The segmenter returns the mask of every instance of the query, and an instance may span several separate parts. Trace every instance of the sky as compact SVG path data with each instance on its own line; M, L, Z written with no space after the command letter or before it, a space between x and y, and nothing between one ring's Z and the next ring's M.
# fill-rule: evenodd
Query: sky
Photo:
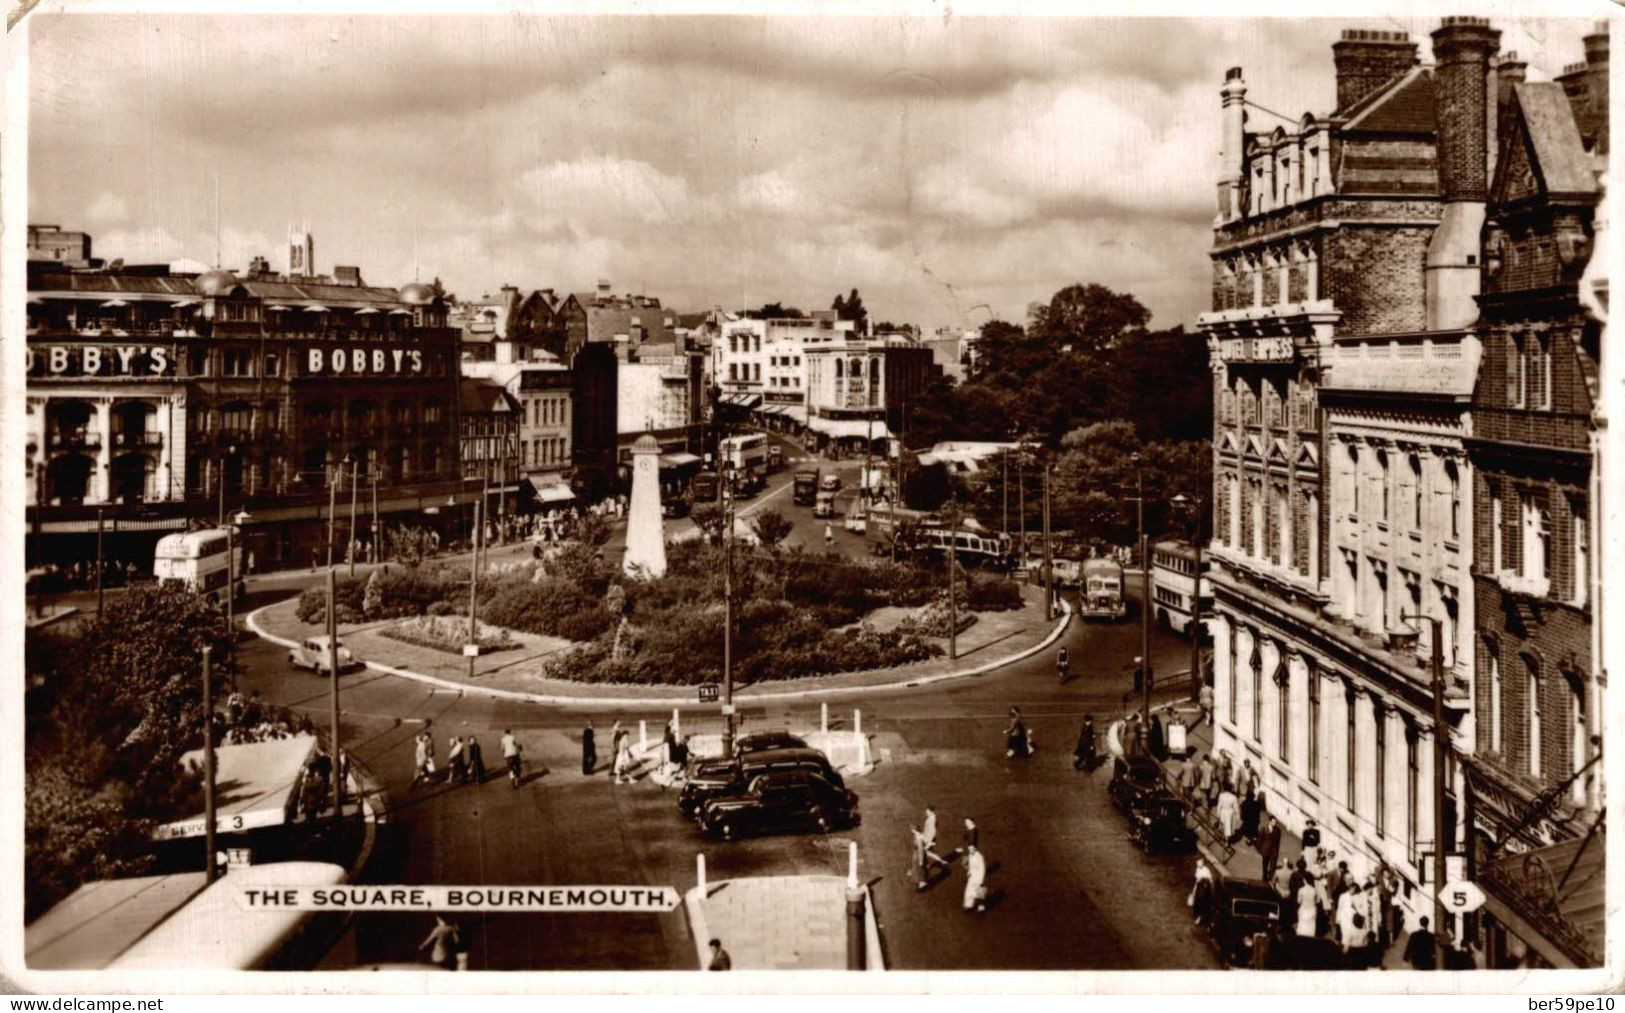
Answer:
M680 310L751 307L774 301L815 310L857 286L874 320L975 327L991 316L1015 321L1066 284L1096 282L1138 296L1159 326L1190 325L1206 307L1223 70L1243 66L1253 103L1292 118L1331 111L1334 83L1330 46L1344 27L1410 31L1427 59L1437 16L1215 19L951 16L689 16L61 14L40 10L29 17L29 219L92 232L97 256L140 262L197 259L239 269L256 253L285 270L288 226L304 222L314 234L318 270L354 263L370 284L439 279L462 299L516 287L645 292ZM1530 79L1549 79L1579 59L1590 18L1497 18L1503 45L1530 62ZM1268 130L1278 120L1255 108L1248 127Z

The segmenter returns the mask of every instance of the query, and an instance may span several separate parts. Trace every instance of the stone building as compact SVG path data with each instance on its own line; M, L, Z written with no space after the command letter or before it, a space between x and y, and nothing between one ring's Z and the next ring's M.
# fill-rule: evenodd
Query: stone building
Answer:
M1417 44L1399 32L1346 31L1333 48L1338 107L1265 132L1248 130L1242 71L1232 68L1222 88L1223 126L1211 311L1199 319L1210 345L1215 381L1214 595L1216 747L1259 769L1269 809L1295 831L1316 819L1327 844L1358 873L1387 861L1406 881L1400 903L1413 913L1431 909L1428 859L1442 837L1449 852L1460 851L1462 776L1456 755L1471 748L1471 552L1470 467L1464 449L1479 348L1474 323L1486 186L1494 160L1497 31L1480 18L1448 18L1432 36L1433 65L1422 64ZM1445 728L1435 728L1429 655L1432 619L1443 625ZM1433 825L1434 736L1447 736L1445 827Z

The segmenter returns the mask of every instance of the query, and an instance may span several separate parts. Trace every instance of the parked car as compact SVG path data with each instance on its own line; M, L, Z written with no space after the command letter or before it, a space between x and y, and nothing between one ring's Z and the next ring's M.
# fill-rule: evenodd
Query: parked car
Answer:
M1147 854L1185 852L1195 847L1196 836L1188 821L1188 809L1183 801L1169 794L1154 791L1143 796L1132 804L1129 811L1130 837L1136 845Z
M674 519L688 516L691 511L691 504L688 497L680 497L668 498L662 502L662 517L666 519Z
M1222 963L1228 966L1247 966L1251 956L1248 940L1256 932L1276 933L1281 930L1284 906L1282 899L1269 884L1259 880L1226 877L1216 881L1214 889L1214 907L1209 924L1210 941L1216 948Z
M706 832L728 840L750 833L815 829L821 832L858 825L858 795L846 788L837 786L818 774L807 770L786 770L755 776L744 791L717 796L704 803L699 822Z
M1126 815L1130 814L1135 803L1146 797L1156 794L1167 794L1163 783L1161 767L1149 756L1135 755L1125 758L1119 757L1114 760L1114 769L1107 789L1112 802Z
M844 782L823 753L815 749L790 747L739 753L731 760L713 758L690 761L684 785L678 796L678 808L685 816L697 818L704 803L715 796L741 791L753 778L762 774L788 770L803 770L818 774L837 787L844 787Z
M741 755L779 749L809 749L808 743L785 730L775 730L749 734L739 737L735 742L735 753Z
M839 492L842 488L842 481L839 475L833 471L821 476L819 482L819 490L823 492Z
M836 514L836 492L821 490L817 495L813 513L815 518L824 519L833 519Z
M331 672L330 664L329 639L326 635L315 635L307 638L289 651L289 662L291 666L307 668L319 673ZM342 672L359 665L349 648L339 641L337 645L338 669Z

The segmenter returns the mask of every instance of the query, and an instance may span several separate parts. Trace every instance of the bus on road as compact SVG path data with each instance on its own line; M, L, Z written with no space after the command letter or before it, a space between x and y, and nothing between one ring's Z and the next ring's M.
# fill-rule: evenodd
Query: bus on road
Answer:
M810 506L814 504L816 499L820 474L817 469L797 471L794 476L793 501L795 505L804 506Z
M762 433L748 433L725 438L721 444L720 455L723 462L731 463L736 474L747 472L766 474L769 460L768 447L768 437Z
M1096 558L1083 561L1081 565L1080 616L1086 620L1096 619L1111 621L1119 621L1127 617L1127 608L1124 593L1123 567L1114 560L1107 558Z
M1196 568L1197 554L1191 545L1182 541L1164 541L1156 544L1153 549L1152 592L1156 621L1161 628L1189 634L1193 623L1192 604L1193 589L1197 582ZM1199 616L1208 614L1212 607L1211 589L1205 574L1208 566L1204 560L1197 610ZM1205 632L1205 625L1198 632Z
M154 576L159 583L179 583L194 592L208 596L212 600L219 600L220 592L235 580L237 596L242 594L242 548L240 542L232 546L229 569L227 556L228 534L223 528L167 535L159 540L155 549Z

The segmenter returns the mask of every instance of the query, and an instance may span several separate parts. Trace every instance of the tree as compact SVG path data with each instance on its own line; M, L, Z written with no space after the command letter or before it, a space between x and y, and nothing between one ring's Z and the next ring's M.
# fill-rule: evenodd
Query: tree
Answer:
M911 509L930 511L938 509L949 499L952 491L951 480L946 466L938 464L912 466L907 470L901 491L904 505Z
M759 543L771 553L776 552L778 548L793 530L793 522L775 509L765 509L751 518L749 524Z
M838 320L847 320L855 322L860 333L865 332L868 314L858 290L854 287L844 301L840 294L835 297L831 308L836 312Z
M1115 292L1101 285L1091 283L1071 285L1055 293L1049 305L1040 312L1034 329L1054 346L1069 347L1075 353L1092 354L1111 349L1124 335L1144 329L1150 318L1150 312L1131 295Z
M429 554L432 546L432 538L427 530L417 527L404 527L399 525L387 527L385 534L387 545L387 558L397 561L410 568L417 568Z
M690 519L699 528L708 544L716 544L720 543L724 521L724 512L720 505L712 501L703 501L694 504L691 510Z
M613 533L610 523L602 514L587 513L580 516L577 522L575 535L576 539L596 549L605 546Z
M1165 440L1211 440L1213 412L1213 381L1204 337L1176 329L1125 336L1114 351L1115 374L1110 385L1109 414L1132 421L1141 439L1149 443Z
M805 317L805 313L798 308L785 306L779 302L765 304L759 309L745 312L748 319L799 319Z
M171 586L134 587L109 601L93 622L74 635L28 636L24 661L33 687L28 693L26 830L27 868L45 878L30 881L28 908L36 910L88 878L139 871L145 864L146 832L155 821L182 816L198 778L180 766L181 755L203 743L201 647L212 647L211 677L219 700L237 676L232 643L220 610L200 596Z

